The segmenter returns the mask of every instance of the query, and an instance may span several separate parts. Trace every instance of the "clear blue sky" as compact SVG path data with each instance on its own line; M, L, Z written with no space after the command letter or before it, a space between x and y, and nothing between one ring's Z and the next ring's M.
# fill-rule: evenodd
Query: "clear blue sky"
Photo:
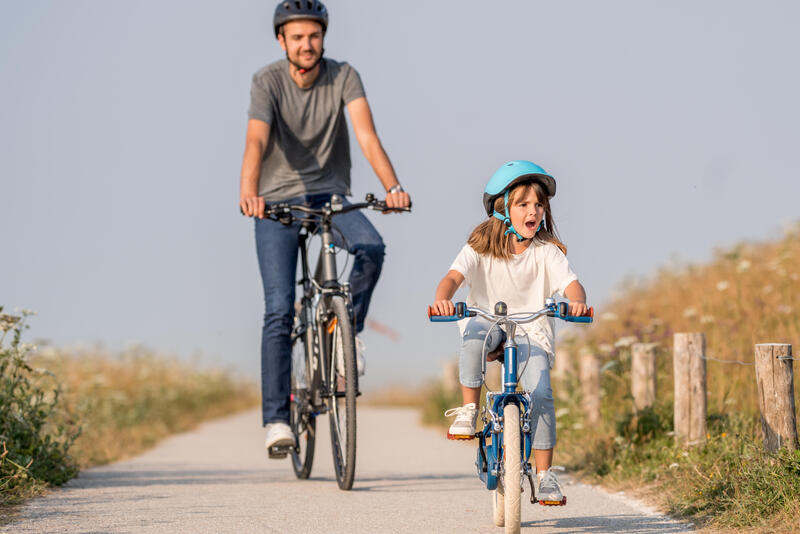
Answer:
M439 373L441 362L458 350L455 326L429 325L424 313L435 287L471 230L482 218L481 191L491 173L507 159L531 159L548 169L559 182L553 209L572 264L596 304L608 299L626 276L644 276L675 256L698 261L708 258L713 247L775 236L786 222L797 219L800 194L795 158L800 139L800 74L797 68L800 4L788 1L674 1L348 2L331 0L326 55L352 63L361 73L380 136L416 208L411 216L370 215L388 243L386 267L372 305L371 317L396 329L402 337L395 343L368 330L368 388L395 381L414 383ZM59 345L102 343L117 349L133 342L185 356L200 352L206 361L229 365L257 377L262 298L250 222L238 216L238 182L252 72L282 56L271 30L272 1L0 1L0 305L37 309L31 334ZM354 191L357 197L380 187L354 142Z

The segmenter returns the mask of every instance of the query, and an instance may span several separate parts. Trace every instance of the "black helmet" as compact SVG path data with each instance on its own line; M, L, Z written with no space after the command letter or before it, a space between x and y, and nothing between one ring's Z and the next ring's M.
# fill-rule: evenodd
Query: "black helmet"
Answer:
M323 28L323 32L327 31L328 21L328 12L326 7L318 0L286 0L279 3L276 7L273 22L276 38L279 33L279 28L288 21L302 19L310 19L319 22Z

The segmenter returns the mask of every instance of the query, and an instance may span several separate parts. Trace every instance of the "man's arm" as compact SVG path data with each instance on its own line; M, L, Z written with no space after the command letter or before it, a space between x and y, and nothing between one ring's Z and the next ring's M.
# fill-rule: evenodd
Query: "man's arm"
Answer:
M258 196L258 186L261 169L262 158L269 138L269 124L260 120L250 119L248 123L241 175L240 188L240 207L245 216L256 216L263 219L265 204L264 199Z
M366 97L359 97L347 104L347 108L356 137L362 151L387 192L386 201L388 207L407 207L410 202L409 195L405 192L388 193L390 189L399 184L396 174L375 130L371 112Z

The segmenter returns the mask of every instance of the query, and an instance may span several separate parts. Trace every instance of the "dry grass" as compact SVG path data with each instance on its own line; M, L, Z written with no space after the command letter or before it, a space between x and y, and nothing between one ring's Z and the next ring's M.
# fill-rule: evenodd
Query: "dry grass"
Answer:
M205 420L230 414L258 404L259 394L253 384L233 377L229 371L200 369L195 365L138 348L119 354L90 350L69 353L52 349L41 350L33 359L33 365L48 369L63 388L62 403L74 416L83 430L70 451L82 467L107 463L135 455L170 434L188 430Z

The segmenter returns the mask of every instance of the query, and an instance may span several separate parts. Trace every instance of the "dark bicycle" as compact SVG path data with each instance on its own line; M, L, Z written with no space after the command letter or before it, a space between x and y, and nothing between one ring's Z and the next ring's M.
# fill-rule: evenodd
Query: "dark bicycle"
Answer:
M294 472L299 479L307 479L310 475L313 463L316 438L316 417L328 412L334 467L339 488L350 490L354 481L356 450L356 399L359 395L355 341L354 317L349 284L338 280L333 217L359 209L372 209L380 211L410 211L410 208L387 208L385 203L368 194L364 202L346 205L340 196L335 195L320 209L312 209L303 205L273 204L266 207L264 216L287 225L297 221L302 223L299 240L301 267L298 283L302 288L302 296L297 304L292 333L292 370L289 424L295 435L295 445L290 447L273 447L269 455L276 457L291 455ZM321 246L314 275L309 269L308 249L312 236L319 234Z

